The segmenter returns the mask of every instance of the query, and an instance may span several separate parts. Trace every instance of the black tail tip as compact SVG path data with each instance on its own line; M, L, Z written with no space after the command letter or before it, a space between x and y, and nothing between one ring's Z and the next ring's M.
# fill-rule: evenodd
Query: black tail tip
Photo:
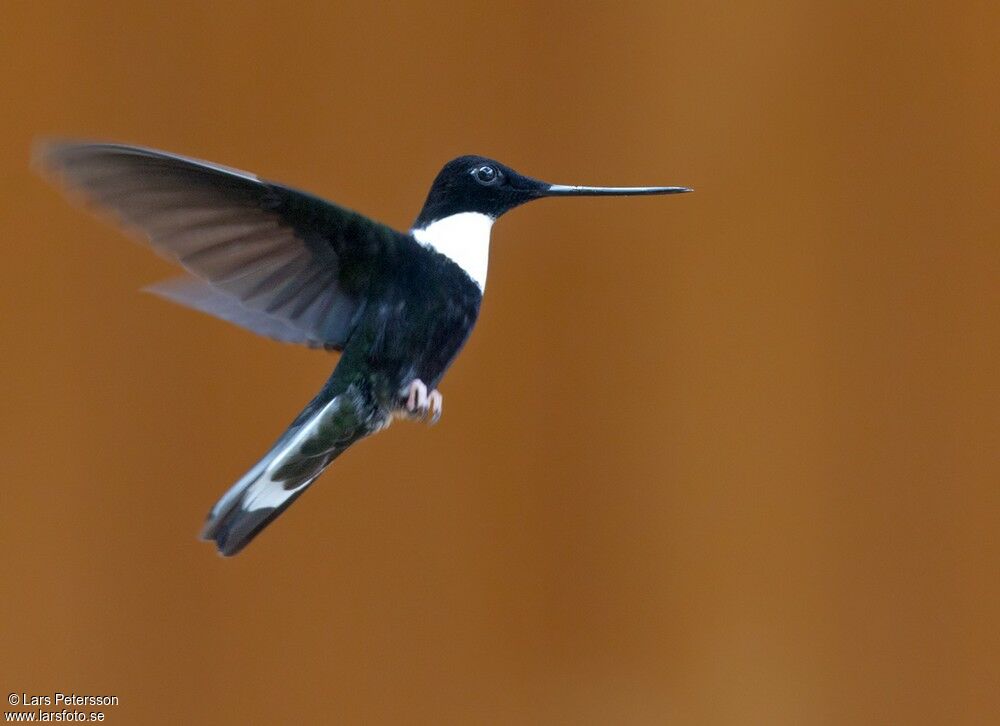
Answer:
M278 507L265 507L251 510L236 508L213 520L210 516L201 533L201 539L208 541L214 541L219 554L224 557L230 557L239 553L266 527L292 503L299 493L295 495Z

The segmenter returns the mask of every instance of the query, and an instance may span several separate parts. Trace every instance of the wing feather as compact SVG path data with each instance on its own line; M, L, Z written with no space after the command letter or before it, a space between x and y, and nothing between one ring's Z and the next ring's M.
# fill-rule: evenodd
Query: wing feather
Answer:
M236 298L200 279L188 276L162 281L145 288L146 291L177 304L214 316L262 336L281 342L305 345L314 348L324 347L324 342L317 337L308 336L302 327L294 326L279 318L246 307Z

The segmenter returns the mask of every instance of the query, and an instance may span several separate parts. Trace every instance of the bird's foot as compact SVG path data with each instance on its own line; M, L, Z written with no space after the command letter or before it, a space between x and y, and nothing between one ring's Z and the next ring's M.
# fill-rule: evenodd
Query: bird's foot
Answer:
M443 405L443 398L441 393L436 390L428 391L426 384L419 379L414 379L403 392L404 398L405 415L410 419L427 420L433 426L441 417Z

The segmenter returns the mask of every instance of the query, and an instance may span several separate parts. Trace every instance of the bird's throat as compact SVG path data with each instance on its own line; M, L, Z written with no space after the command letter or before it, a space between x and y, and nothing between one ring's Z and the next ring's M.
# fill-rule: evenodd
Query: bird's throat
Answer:
M494 219L486 214L474 212L462 212L435 221L422 228L415 228L411 232L416 240L422 245L447 257L465 271L481 290L485 289L488 264L490 233Z

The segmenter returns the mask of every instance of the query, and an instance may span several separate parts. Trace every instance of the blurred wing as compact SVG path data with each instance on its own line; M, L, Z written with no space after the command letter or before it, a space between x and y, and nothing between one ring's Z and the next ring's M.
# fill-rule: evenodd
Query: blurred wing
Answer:
M143 289L162 298L213 316L265 337L281 342L299 344L317 348L325 345L324 341L311 337L308 332L272 315L245 307L239 299L204 281L189 275L152 284Z
M153 248L220 292L211 301L206 290L168 293L164 296L271 337L333 348L342 348L357 318L378 257L396 244L401 234L384 225L306 193L260 179L246 172L154 150L114 144L55 142L40 147L35 158L45 168L56 173L88 201L113 212L124 224L143 232Z

